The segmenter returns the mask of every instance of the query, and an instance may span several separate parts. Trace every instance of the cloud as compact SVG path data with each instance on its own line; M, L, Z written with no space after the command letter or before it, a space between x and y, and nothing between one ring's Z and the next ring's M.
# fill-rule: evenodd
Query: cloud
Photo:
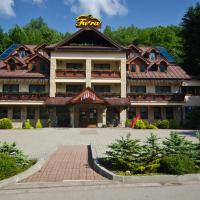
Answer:
M13 9L14 5L14 0L0 0L0 15L7 16L7 17L11 17L15 16L15 13Z
M73 13L80 14L91 14L95 16L96 17L101 17L102 13L103 13L109 16L124 15L125 15L128 13L128 9L125 4L125 0L90 0L92 1L84 0L64 0L64 4L70 6L70 8Z

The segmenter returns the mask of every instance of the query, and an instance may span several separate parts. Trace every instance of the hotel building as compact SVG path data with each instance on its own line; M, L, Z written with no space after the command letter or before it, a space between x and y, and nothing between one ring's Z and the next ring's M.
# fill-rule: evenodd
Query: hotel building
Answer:
M22 127L23 122L29 118L34 127L37 119L41 120L44 126L52 125L58 127L94 127L117 126L124 127L127 118L133 119L138 114L141 118L152 122L159 119L176 119L183 124L185 117L185 113L193 107L200 107L200 84L198 80L193 80L181 67L176 64L174 60L164 48L158 47L143 47L131 45L127 47L122 46L106 36L95 28L91 27L84 27L57 44L49 45L13 45L6 50L0 57L0 118L6 117L11 118L15 127Z

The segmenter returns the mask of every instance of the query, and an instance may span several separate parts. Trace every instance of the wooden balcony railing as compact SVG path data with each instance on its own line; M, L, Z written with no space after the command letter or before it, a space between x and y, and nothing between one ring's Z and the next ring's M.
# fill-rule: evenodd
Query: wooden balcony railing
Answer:
M38 94L34 93L0 93L0 100L37 100L42 101L46 100L49 96L49 94L45 93L36 93Z
M92 73L92 78L120 78L121 76L120 71L106 70L93 70Z
M101 96L110 98L113 97L120 97L121 96L120 93L111 93L113 92L107 93L98 93L97 91L97 94L101 95Z
M57 92L56 95L56 97L73 97L75 95L79 93L77 92L69 93L65 93Z
M84 70L71 70L61 69L57 69L56 72L56 77L60 77L71 78L85 78L86 73L85 72Z
M163 94L147 93L143 94L129 93L127 96L129 97L131 101L161 101L178 102L183 102L184 100L185 95L181 93L173 94Z

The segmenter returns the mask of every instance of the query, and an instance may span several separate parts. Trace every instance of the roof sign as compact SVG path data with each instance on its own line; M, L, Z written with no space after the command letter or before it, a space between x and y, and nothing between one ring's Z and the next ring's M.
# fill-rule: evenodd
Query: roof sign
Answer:
M102 21L96 18L91 15L82 15L76 18L76 28L81 28L85 27L90 26L97 28L101 28Z

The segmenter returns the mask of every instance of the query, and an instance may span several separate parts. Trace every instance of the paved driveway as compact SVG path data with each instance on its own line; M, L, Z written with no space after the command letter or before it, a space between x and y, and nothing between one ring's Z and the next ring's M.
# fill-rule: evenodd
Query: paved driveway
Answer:
M39 158L50 152L58 147L62 145L89 145L91 144L97 148L99 152L103 153L105 151L105 147L116 139L122 136L126 136L126 134L130 133L132 137L143 140L153 132L157 134L160 138L164 138L168 136L171 130L139 130L120 128L96 128L92 129L70 128L44 128L42 129L37 129L27 130L23 129L7 130L0 130L0 141L14 142L15 141L19 147L20 147L24 150L26 154L33 158ZM178 131L183 133L187 138L191 140L195 140L194 133L196 131Z

